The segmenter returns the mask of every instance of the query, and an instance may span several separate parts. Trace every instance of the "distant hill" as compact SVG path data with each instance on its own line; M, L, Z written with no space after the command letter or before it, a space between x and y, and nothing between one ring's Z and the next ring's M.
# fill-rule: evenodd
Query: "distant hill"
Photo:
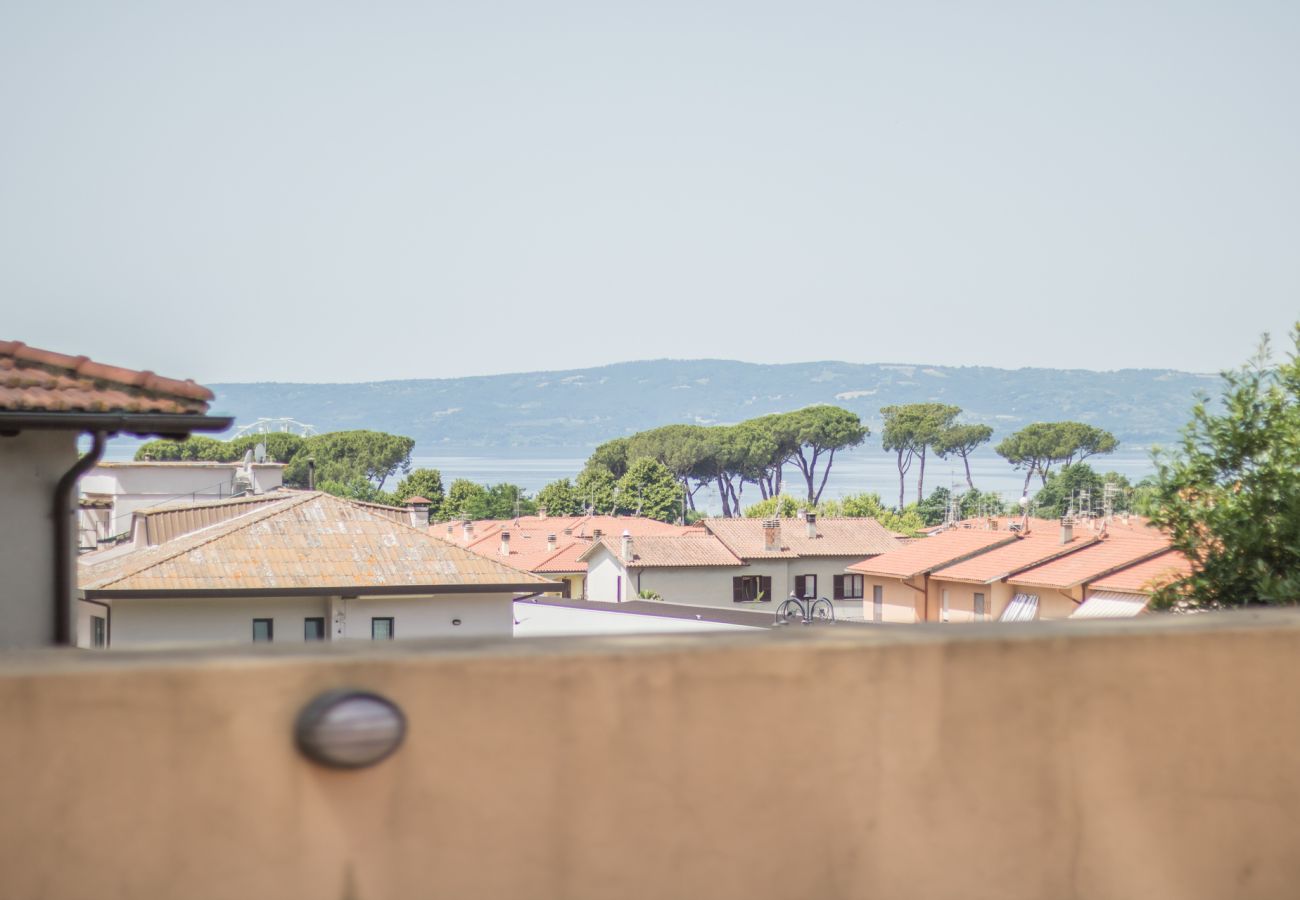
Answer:
M934 400L961 405L968 421L990 423L1001 436L1033 421L1073 419L1108 428L1129 445L1172 441L1188 418L1195 391L1213 389L1216 377L1166 370L1132 369L1109 372L820 362L772 365L716 360L626 362L605 367L461 378L329 384L259 383L212 385L218 396L213 410L235 415L242 424L260 417L292 417L324 431L365 427L415 437L419 453L430 455L532 455L548 453L581 453L609 438L672 422L727 423L817 403L836 403L860 414L878 436L882 405Z

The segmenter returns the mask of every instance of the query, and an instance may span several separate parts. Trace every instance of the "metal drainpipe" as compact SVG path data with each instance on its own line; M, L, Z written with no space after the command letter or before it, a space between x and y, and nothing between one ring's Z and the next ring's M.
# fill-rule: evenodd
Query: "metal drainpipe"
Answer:
M53 499L54 535L55 545L54 600L55 601L54 622L55 643L61 645L71 645L73 641L71 610L73 588L71 574L72 562L69 557L70 528L72 520L71 497L79 477L98 463L104 453L106 436L104 432L95 432L92 436L92 447L60 479L56 486Z

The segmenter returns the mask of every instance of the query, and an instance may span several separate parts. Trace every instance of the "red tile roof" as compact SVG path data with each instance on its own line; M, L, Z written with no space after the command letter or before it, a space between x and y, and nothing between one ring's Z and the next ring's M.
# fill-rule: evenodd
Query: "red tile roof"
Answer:
M1190 561L1178 551L1170 550L1165 553L1145 561L1141 562L1099 579L1090 585L1090 589L1134 593L1146 593L1175 579L1191 574L1192 568Z
M1100 577L1119 568L1159 554L1168 548L1168 541L1156 531L1145 535L1130 533L1107 534L1103 540L1080 550L1018 573L1008 579L1012 584L1058 589L1067 589Z
M204 414L214 396L211 391L189 380L183 381L162 377L150 372L116 367L92 361L83 356L76 357L30 347L18 341L0 341L0 410L15 412L152 413L177 414Z
M901 536L886 529L874 519L853 517L820 518L815 523L816 537L808 537L806 521L795 518L780 519L779 550L765 550L764 520L753 518L714 518L701 521L702 526L724 543L731 552L742 559L793 558L816 556L842 556L859 558L892 552L899 547Z
M1070 541L1062 545L1059 531L1036 531L1017 536L1014 541L991 549L965 560L936 568L931 575L937 579L981 583L988 583L1002 579L1011 573L1037 563L1045 562L1057 556L1089 545L1097 541L1097 537L1085 531L1082 535L1076 529Z
M1015 534L1003 531L968 530L958 529L919 539L892 551L849 566L847 571L906 579L951 563L969 555L981 552L997 545L1017 540Z
M367 505L317 492L300 492L239 517L151 547L97 559L93 553L80 558L80 587L87 590L120 592L225 590L318 589L355 590L452 585L536 585L540 591L554 586L553 582L432 538L426 531L388 519Z
M662 567L706 567L721 566L734 567L743 566L744 562L729 550L725 544L712 534L693 532L677 535L655 535L632 537L633 561L627 564L627 568ZM602 546L621 560L622 548L622 536L606 536L584 552L583 556L589 558L595 547Z

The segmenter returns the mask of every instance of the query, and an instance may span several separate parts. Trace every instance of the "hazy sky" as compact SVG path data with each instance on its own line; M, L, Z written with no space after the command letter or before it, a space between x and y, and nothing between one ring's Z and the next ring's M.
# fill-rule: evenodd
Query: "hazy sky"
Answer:
M1300 2L1114 2L586 3L74 3L0 1L0 337L199 380L370 380L574 367L650 357L1175 368L1210 371L1242 362L1264 330L1281 337L1300 310Z

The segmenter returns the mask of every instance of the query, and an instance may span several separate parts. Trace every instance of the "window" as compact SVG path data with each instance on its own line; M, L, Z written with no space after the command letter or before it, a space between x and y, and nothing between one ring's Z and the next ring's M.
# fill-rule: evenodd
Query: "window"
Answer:
M801 575L795 577L795 592L796 596L806 599L816 598L817 594L817 575Z
M985 593L976 592L974 595L974 613L977 620L984 620L986 616L985 601Z
M320 641L324 640L325 634L325 621L323 617L309 617L304 619L304 641Z
M833 580L834 594L834 599L862 599L864 595L864 575L836 575Z
M106 618L99 616L91 616L90 620L91 628L91 647L100 648L106 646Z
M393 617L372 617L371 622L372 640L392 640L394 637L394 621Z
M873 585L873 607L872 622L883 622L883 586L879 585Z
M273 642L273 620L269 618L259 618L252 621L253 631L252 638L254 642Z
M768 576L739 576L733 578L733 602L739 602L768 601L772 600L772 579Z
M950 608L949 601L949 590L943 589L941 592L941 621L945 622L949 622L949 612Z

